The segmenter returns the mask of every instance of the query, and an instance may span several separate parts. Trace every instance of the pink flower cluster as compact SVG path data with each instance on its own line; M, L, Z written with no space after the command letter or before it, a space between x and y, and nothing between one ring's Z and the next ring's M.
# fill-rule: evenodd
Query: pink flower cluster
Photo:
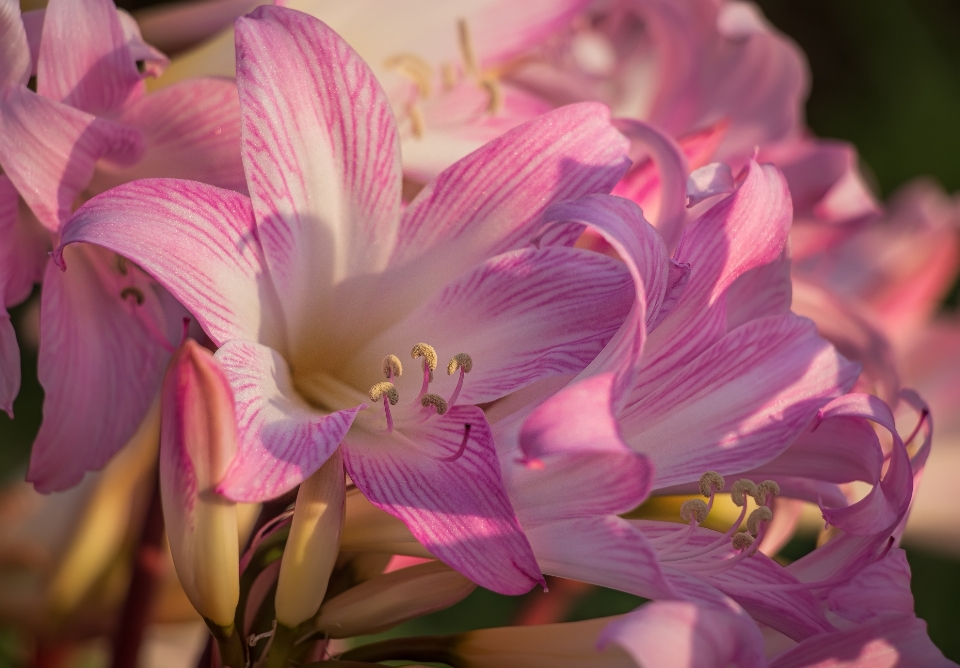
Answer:
M801 121L807 74L801 53L746 2L713 0L349 3L337 8L260 7L170 71L228 75L188 78L147 94L144 78L161 75L169 63L108 0L51 0L45 11L21 13L16 0L0 0L0 288L9 309L41 284L39 375L46 396L26 479L44 494L72 488L149 430L159 431L159 487L172 557L183 591L217 638L222 665L283 667L310 661L442 660L460 666L587 666L949 666L913 612L909 568L899 543L933 437L929 407L896 374L955 265L957 249L933 242L910 257L873 258L891 233L916 243L895 208L884 215L858 172L852 147L811 137ZM459 601L475 584L512 596L544 583L548 574L649 598L635 611L615 618L347 648L330 640L372 632ZM20 385L19 349L9 317L0 318L0 404L9 414ZM773 558L792 536L806 507L822 515L821 546L791 564ZM426 564L346 580L344 564L364 553L421 557ZM282 507L238 553L238 505L278 500ZM258 643L262 611L271 611L268 643ZM913 192L916 208L937 193Z

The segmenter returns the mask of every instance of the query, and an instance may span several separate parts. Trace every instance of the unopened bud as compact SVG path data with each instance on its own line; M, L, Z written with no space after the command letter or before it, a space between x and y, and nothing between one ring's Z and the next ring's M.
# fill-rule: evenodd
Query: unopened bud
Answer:
M345 484L341 452L338 448L325 464L300 485L289 535L282 557L275 601L277 623L292 629L315 615L323 601L340 546L340 536L345 507Z
M233 395L224 373L209 351L188 338L172 359L163 384L160 459L160 479L164 519L176 571L185 592L193 605L202 616L222 627L232 626L239 597L239 547L236 506L233 502L216 493L215 489L236 454L238 443Z

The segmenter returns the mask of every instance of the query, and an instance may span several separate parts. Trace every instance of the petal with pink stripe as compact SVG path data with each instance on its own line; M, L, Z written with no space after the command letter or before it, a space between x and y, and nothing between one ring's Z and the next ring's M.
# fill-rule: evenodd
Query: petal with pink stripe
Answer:
M265 267L249 199L240 194L195 182L170 179L150 179L122 185L94 198L81 207L65 227L54 258L60 263L64 246L77 242L89 242L108 248L136 263L157 279L193 314L218 346L233 338L259 340L276 347L283 347L283 333L278 329L279 305Z
M143 87L135 60L130 51L117 10L111 0L51 0L46 9L37 68L37 90L40 95L94 115L112 115L135 96L142 93Z
M237 455L217 488L218 492L236 501L257 502L274 498L295 487L320 467L339 445L350 428L357 413L364 405L329 413L323 413L309 406L299 395L294 387L286 361L274 349L249 341L236 340L228 342L217 351L216 358L225 372L234 393L240 442Z
M630 445L651 457L657 470L655 486L660 487L697 479L705 470L715 470L723 474L737 472L757 466L783 452L828 400L848 390L856 379L860 367L843 359L829 344L818 336L812 322L791 315L755 320L729 334L677 374L664 388L621 413L621 427Z
M511 595L524 593L543 580L531 549L507 496L490 429L480 409L473 406L454 406L442 416L433 416L420 425L386 434L356 429L344 441L344 462L350 477L373 504L404 521L415 536L432 554L486 588Z
M459 401L465 404L487 403L544 378L579 373L601 350L617 331L633 300L633 286L624 264L602 255L576 249L555 247L540 249L529 248L502 254L476 267L446 285L401 322L379 335L359 352L349 366L364 377L363 387L379 382L381 361L387 354L403 354L419 341L429 342L445 360L464 352L472 357L473 369L465 378ZM405 392L404 380L415 394L421 381L416 373L406 372L398 384L402 396ZM454 380L441 372L434 386L452 394Z
M161 378L172 350L165 307L147 277L106 250L91 245L68 248L65 254L71 269L65 273L49 262L43 284L38 376L45 391L44 419L33 447L27 479L41 492L60 491L79 483L86 471L99 470L133 436L159 389Z
M356 276L378 272L385 267L395 244L400 207L401 175L399 144L395 121L384 92L367 65L339 35L318 20L298 12L264 5L236 23L237 83L240 97L244 168L266 260L280 294L294 349L309 348L316 323L341 308L331 295L331 286Z
M5 173L43 224L52 231L56 231L69 215L77 197L89 184L96 162L103 158L125 165L132 164L142 155L143 139L139 131L105 119L101 119L33 93L25 87L13 87L0 96L0 163Z
M231 81L216 79L190 79L145 96L124 108L119 121L143 131L145 146L144 159L127 169L100 164L91 186L91 192L98 193L134 179L157 177L188 179L245 193L246 185L240 153L240 113L236 85Z
M25 29L21 18L20 3L16 0L0 0L0 92L9 86L26 84L31 74L32 67L29 46Z

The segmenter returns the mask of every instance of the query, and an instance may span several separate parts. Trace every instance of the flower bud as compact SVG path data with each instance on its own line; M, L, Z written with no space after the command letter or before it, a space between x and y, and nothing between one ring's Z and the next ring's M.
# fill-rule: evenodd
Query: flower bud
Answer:
M236 505L215 492L215 488L237 452L237 434L233 396L226 377L211 353L192 340L187 340L173 357L163 384L160 456L160 482L165 524L176 571L185 592L193 605L202 616L222 627L232 626L239 597L239 551Z
M325 595L330 577L338 554L345 507L345 484L341 454L338 448L322 467L300 485L289 535L282 558L275 601L277 623L292 629L316 614Z

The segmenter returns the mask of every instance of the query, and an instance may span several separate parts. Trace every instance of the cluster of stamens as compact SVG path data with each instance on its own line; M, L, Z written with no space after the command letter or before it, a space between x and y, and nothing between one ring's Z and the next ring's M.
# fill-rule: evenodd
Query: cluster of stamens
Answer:
M431 98L433 90L434 69L427 61L415 54L402 53L391 57L385 61L385 66L396 71L411 81L414 85L417 93L415 99L407 105L407 113L410 120L413 135L418 138L423 136L425 129L425 119L418 100ZM472 36L466 21L461 18L456 25L464 75L488 94L487 112L492 115L502 112L504 103L502 87L497 72L482 70L474 46ZM448 90L453 88L458 82L459 77L453 65L446 61L441 68L441 76L444 88Z
M679 540L672 540L670 547L661 554L664 560L681 567L690 560L715 555L721 558L720 563L708 570L719 572L726 570L745 558L750 557L758 551L766 529L773 516L771 507L773 500L780 492L779 484L771 480L762 481L759 485L748 479L737 480L730 488L730 497L734 504L742 509L739 516L724 534L706 544L690 549L685 549L693 538L697 528L705 522L711 511L717 494L725 489L726 483L721 474L711 471L700 477L699 490L709 500L693 499L685 501L680 508L680 518L689 525ZM758 507L747 516L748 501L751 497ZM731 544L737 554L731 557L723 557ZM701 560L696 563L698 573L704 574ZM746 531L739 530L746 518Z
M447 365L447 375L452 375L459 370L460 373L456 387L449 400L428 391L430 383L434 381L434 372L438 365L438 357L434 347L422 342L415 345L411 351L411 359L422 359L423 380L420 391L415 401L424 409L434 408L436 415L443 415L456 403L462 388L465 374L471 372L473 363L470 356L465 353L460 353L454 356ZM387 421L387 431L392 432L394 424L390 408L399 402L399 393L392 380L403 375L403 367L399 358L391 353L382 360L382 372L387 380L374 384L368 392L372 401L378 402L382 401ZM465 431L469 434L469 425Z

